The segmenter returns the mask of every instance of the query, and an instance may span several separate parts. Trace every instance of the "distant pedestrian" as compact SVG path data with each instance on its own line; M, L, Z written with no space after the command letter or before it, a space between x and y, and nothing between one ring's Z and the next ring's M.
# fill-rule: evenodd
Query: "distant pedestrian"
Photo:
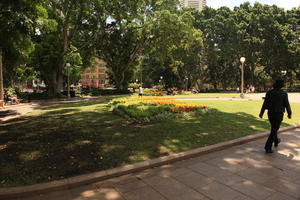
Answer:
M276 148L280 142L280 140L277 136L277 132L283 119L283 117L285 110L287 111L287 115L290 120L292 116L292 113L289 102L288 98L288 94L282 90L280 89L285 86L284 85L284 81L282 80L276 80L276 81L273 85L273 89L269 90L266 94L266 96L260 112L259 117L262 118L265 110L266 108L268 111L268 118L271 125L271 131L265 145L265 149L266 153L273 153L272 149L273 141Z
M139 96L141 97L143 94L143 89L140 85L139 90Z

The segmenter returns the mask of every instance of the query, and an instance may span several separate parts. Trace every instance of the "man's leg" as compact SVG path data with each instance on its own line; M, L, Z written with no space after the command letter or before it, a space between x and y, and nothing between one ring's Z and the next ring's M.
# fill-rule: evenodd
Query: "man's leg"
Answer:
M265 145L265 149L267 150L271 150L273 142L278 142L277 132L280 127L281 122L283 118L283 113L268 113L269 120L271 125L271 132L269 136Z

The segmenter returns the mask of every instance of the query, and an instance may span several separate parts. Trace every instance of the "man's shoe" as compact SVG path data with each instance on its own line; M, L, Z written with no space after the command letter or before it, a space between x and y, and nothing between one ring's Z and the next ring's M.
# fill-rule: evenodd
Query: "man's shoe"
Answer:
M278 145L281 141L282 140L278 138L277 142L274 143L274 146L277 147L278 147Z
M266 151L265 149L266 153L272 153L274 152L270 149L266 149Z

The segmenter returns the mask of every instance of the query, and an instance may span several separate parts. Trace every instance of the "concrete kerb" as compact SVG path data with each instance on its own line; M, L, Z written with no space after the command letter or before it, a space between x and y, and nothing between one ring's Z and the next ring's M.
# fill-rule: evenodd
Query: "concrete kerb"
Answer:
M236 139L230 141L204 147L203 147L188 151L174 154L134 164L108 170L101 171L69 178L63 180L53 181L52 182L19 187L9 188L0 188L0 199L6 199L18 197L23 197L36 195L55 191L64 190L88 184L90 184L112 178L132 173L141 171L147 169L160 166L178 161L187 159L191 158L208 153L225 149L233 146L242 144L265 137L269 134L269 131L251 135ZM286 127L280 129L278 133L290 130L300 127L300 124Z

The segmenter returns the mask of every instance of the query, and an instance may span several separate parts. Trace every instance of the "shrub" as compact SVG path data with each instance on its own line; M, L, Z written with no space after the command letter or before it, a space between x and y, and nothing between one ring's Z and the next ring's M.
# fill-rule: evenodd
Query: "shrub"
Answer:
M108 95L114 95L125 94L129 94L132 93L128 90L109 89L105 89L91 88L83 88L82 90L82 94L87 95L93 96Z

